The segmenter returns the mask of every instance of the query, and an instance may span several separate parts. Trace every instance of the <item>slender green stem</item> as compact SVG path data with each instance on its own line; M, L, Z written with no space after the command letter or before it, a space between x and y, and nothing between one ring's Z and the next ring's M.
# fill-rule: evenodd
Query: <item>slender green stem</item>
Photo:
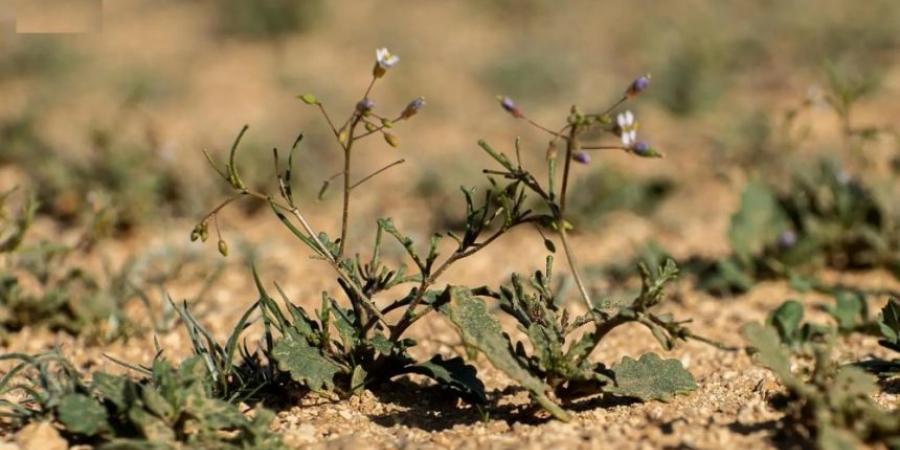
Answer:
M342 257L345 249L349 223L350 194L352 190L350 180L352 151L354 139L354 132L361 119L361 115L354 113L356 116L352 121L349 129L347 141L343 145L344 153L343 182L343 191L342 214L341 229L338 253L338 260ZM371 90L371 83L369 88Z
M574 125L570 129L566 144L565 160L563 174L563 179L560 194L560 204L557 223L560 239L563 246L567 261L587 311L596 317L590 296L580 275L573 251L568 241L566 227L565 214L567 198L567 194L572 156L574 152L578 147L577 137L578 127Z
M405 159L401 159L391 163L387 165L364 177L360 180L350 186L350 191L356 188L372 178L395 166L405 163Z
M499 229L482 242L473 244L471 247L465 249L459 248L429 275L423 274L423 278L417 290L416 295L409 303L406 314L396 325L391 328L391 340L397 340L410 326L423 317L431 310L430 306L427 308L417 312L415 310L432 284L455 262L472 255L486 247L495 240L515 226L526 223L530 223L531 219L525 219Z
M212 212L206 216L207 218L215 214L225 206L241 196L246 196L253 197L268 202L276 208L287 212L294 216L308 236L313 242L319 252L334 270L337 274L353 291L375 318L386 326L389 326L385 317L374 303L350 277L346 275L340 266L339 259L335 258L328 249L321 241L315 231L296 206L292 204L287 205L274 201L270 196L244 188L240 190L238 195L222 203Z
M333 122L322 103L318 103L316 104L326 121L329 125L335 137L339 137L339 131L335 126Z

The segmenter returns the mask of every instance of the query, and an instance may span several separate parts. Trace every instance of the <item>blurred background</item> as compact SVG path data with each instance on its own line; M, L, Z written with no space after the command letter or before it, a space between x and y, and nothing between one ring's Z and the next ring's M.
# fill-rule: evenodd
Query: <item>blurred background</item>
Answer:
M900 86L900 2L889 0L854 2L843 0L729 2L696 0L678 2L630 1L471 0L406 2L298 0L120 0L103 2L102 30L77 34L17 34L4 29L0 51L0 189L22 186L40 198L40 214L54 231L91 227L93 232L135 242L134 236L174 233L186 237L194 222L221 199L227 189L205 163L203 148L222 159L243 123L250 126L238 159L252 184L272 190L271 148L287 149L301 130L307 136L298 155L298 190L321 214L322 227L333 226L339 195L315 199L323 180L339 170L340 154L319 114L295 96L313 92L336 118L347 117L369 81L376 47L387 47L402 59L374 89L376 110L392 116L418 95L427 98L426 110L397 129L398 150L376 138L362 143L355 162L357 173L368 172L401 157L407 161L366 185L354 206L356 214L392 215L414 235L426 236L435 228L453 227L463 211L459 185L484 185L480 169L492 164L474 143L482 137L507 152L520 135L527 164L537 167L544 158L547 138L501 111L495 95L510 95L530 117L555 128L575 103L587 111L606 109L638 74L652 73L652 88L630 105L642 125L640 134L666 154L665 160L639 160L620 153L597 154L592 165L577 167L573 222L584 239L604 238L585 259L599 259L652 237L662 239L676 255L727 253L725 231L743 182L755 176L777 176L815 153L831 154L850 165L875 170L897 163L896 121ZM824 103L838 97L852 100L847 116L838 116ZM351 231L351 238L366 242L374 227L366 220ZM606 224L622 219L627 224L610 237ZM848 144L846 129L860 126L859 139ZM253 241L251 224L234 223ZM246 204L241 213L252 214L262 205Z

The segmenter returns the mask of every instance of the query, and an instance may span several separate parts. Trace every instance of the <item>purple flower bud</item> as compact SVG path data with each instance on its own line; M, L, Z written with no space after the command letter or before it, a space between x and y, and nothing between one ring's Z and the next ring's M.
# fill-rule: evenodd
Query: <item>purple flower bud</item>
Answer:
M409 103L406 107L401 114L401 118L406 119L416 114L425 104L425 99L422 97L418 97Z
M591 160L590 154L584 151L579 151L573 155L573 160L577 162L585 165L590 164Z
M522 118L523 116L521 111L515 104L511 98L503 96L505 97L498 97L499 100L503 109L512 115L517 118Z
M366 97L361 100L357 103L356 108L358 112L364 114L368 112L373 109L375 105L373 101Z
M637 78L633 81L629 87L626 92L626 96L633 97L639 94L648 88L650 83L650 75L645 75Z
M787 249L791 247L796 244L797 240L797 234L792 230L784 230L777 238L777 244L779 248L783 249Z
M653 149L650 145L643 141L639 141L631 147L631 151L636 155L643 157L657 157L662 156Z

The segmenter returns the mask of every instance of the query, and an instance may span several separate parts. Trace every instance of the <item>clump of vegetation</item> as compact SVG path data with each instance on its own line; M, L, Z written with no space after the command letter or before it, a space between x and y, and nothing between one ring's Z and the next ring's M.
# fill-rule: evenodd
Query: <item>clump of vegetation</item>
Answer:
M27 111L0 124L0 139L6 145L0 159L0 165L10 164L23 169L33 185L40 207L39 212L69 224L92 223L101 236L129 230L138 223L145 223L162 214L179 216L191 211L197 200L186 187L182 172L167 161L160 150L162 146L152 124L135 115L134 104L126 100L115 120L107 124L98 123L91 127L86 137L90 151L86 154L77 154L69 148L59 148L47 140L40 132L37 111ZM124 138L122 130L133 126L139 127L141 136L134 139Z
M4 361L18 361L17 365L0 379L0 410L8 421L5 425L14 429L32 421L52 421L58 424L62 435L70 444L84 444L103 449L167 449L186 448L235 449L284 449L279 437L268 428L274 414L262 408L256 408L248 416L237 405L218 398L205 361L201 356L190 357L176 366L158 356L143 378L134 380L126 376L94 371L90 381L69 361L56 352L35 356L8 354L0 357Z
M833 324L824 324L804 322L804 307L802 303L796 300L787 300L769 314L766 325L776 330L781 342L792 349L806 348L810 345L820 344L838 333L845 334L853 332L862 332L872 334L877 333L878 326L876 321L869 316L867 300L863 293L844 290L833 293L834 303L820 306L832 320Z
M855 178L835 164L824 161L814 172L797 174L789 191L779 194L774 188L759 182L749 183L742 195L740 210L733 214L729 238L734 254L699 272L701 287L714 293L727 294L748 291L756 281L775 278L808 277L817 269L828 267L840 270L885 268L900 278L900 222L862 180Z
M862 145L887 131L876 126L857 127L851 121L852 106L873 89L870 78L844 74L835 67L829 70L829 88L824 99L839 120L847 155L846 161L822 158L812 165L806 165L795 171L788 187L782 189L773 181L754 180L747 185L742 193L740 208L733 214L728 235L733 254L727 258L713 263L692 265L699 274L701 287L716 294L745 293L756 281L775 278L806 279L805 284L817 284L812 275L816 270L826 267L838 270L886 269L900 279L900 213L895 204L896 190L892 182L880 183L877 175L868 170L865 178L855 174L870 163Z
M618 102L604 112L584 114L575 106L558 132L530 120L510 98L500 98L502 109L552 136L547 156L547 184L543 184L521 164L521 145L517 141L515 162L482 140L479 145L501 168L485 170L489 185L483 192L462 188L466 207L462 231L433 234L424 252L388 218L377 220L373 249L368 259L352 252L348 237L353 191L373 177L405 161L401 159L356 178L352 159L357 141L380 135L390 147L400 145L394 129L417 114L426 102L418 97L395 116L381 115L370 97L377 82L400 60L385 49L378 49L370 83L346 120L334 121L324 105L314 94L299 95L299 99L321 112L344 158L341 174L325 181L322 192L340 177L343 204L340 229L336 237L314 229L294 196L291 176L295 151L302 140L302 133L293 144L284 167L275 149L278 197L249 188L234 161L246 126L232 145L227 164L220 165L207 153L210 164L235 193L203 217L191 234L193 240L207 241L213 226L219 252L227 256L229 249L218 224L218 212L240 198L253 198L268 203L278 219L317 257L333 269L344 301L324 291L320 307L313 315L290 300L276 283L281 304L272 297L259 277L255 276L265 331L264 355L281 372L314 391L334 391L346 394L397 376L412 373L425 375L468 401L485 401L484 387L474 368L459 357L446 359L440 355L418 362L408 351L417 343L404 335L413 324L437 310L455 325L466 345L484 353L491 362L525 388L537 402L561 420L569 417L551 398L556 392L577 391L576 385L594 384L593 393L607 392L644 399L664 399L696 387L689 373L675 360L664 361L652 353L636 361L628 359L608 370L588 361L591 352L610 329L629 322L644 324L670 349L675 340L694 336L679 321L650 311L663 300L663 285L678 272L670 261L655 279L644 269L644 289L638 298L611 311L593 303L581 278L568 239L567 201L572 162L587 164L592 150L617 150L643 157L661 157L655 149L637 138L635 116L627 111L613 118L612 111L647 88L649 77L635 79ZM512 288L492 289L438 285L445 270L480 251L512 229L524 225L536 226L548 250L555 253L555 245L544 233L557 233L588 314L570 322L562 300L551 293L549 273L536 275L533 293L526 293L516 276ZM515 350L480 297L495 299L527 329L536 349L534 355ZM386 237L400 244L414 269L392 264L381 256ZM621 143L582 144L580 140L587 131L593 136L612 133ZM567 335L590 323L596 329L563 351ZM382 305L381 298L402 286L409 286L407 293ZM531 194L537 197L538 212L526 206ZM396 310L401 318L391 321L387 316Z
M871 397L878 389L875 378L858 367L837 365L829 358L833 339L828 339L813 347L815 363L808 378L791 370L790 356L783 344L782 332L774 326L752 323L742 327L742 332L760 364L771 370L786 388L786 393L775 400L775 405L786 414L775 437L780 440L799 440L822 449L842 449L857 448L864 443L881 442L892 448L900 445L900 416L894 411L887 411L876 405Z
M91 340L108 341L131 336L144 330L144 326L131 319L125 312L129 304L141 304L146 308L154 330L166 329L174 315L171 310L164 308L161 314L154 314L154 303L144 288L154 285L163 286L166 282L178 277L179 271L191 262L189 255L168 251L161 253L169 266L165 268L152 268L154 255L138 255L127 260L115 270L108 261L104 261L103 273L97 274L79 264L79 258L84 256L96 239L90 229L73 245L57 242L40 241L33 242L25 237L39 205L33 196L26 196L17 212L11 212L13 190L0 195L0 339L27 326L41 326L53 330L59 330ZM215 280L220 271L212 272L210 280ZM197 294L202 295L205 288Z
M82 269L66 264L66 258L74 249L66 245L43 242L32 246L23 246L25 236L37 208L37 202L29 196L16 217L9 217L1 201L0 208L4 213L0 219L0 233L3 237L0 246L0 255L4 260L0 270L0 328L5 333L18 330L27 325L43 325L53 329L60 329L76 334L92 330L98 337L109 338L127 334L129 326L122 309L124 303L134 296L127 279L129 268L124 269L104 282L96 279ZM1 199L7 200L12 192L8 192Z
M539 271L526 283L517 275L513 275L510 285L501 287L499 291L458 288L451 292L451 299L441 310L457 328L467 346L484 353L491 363L531 392L533 398L557 418L566 418L567 414L554 403L552 397L568 400L604 393L644 400L669 400L673 395L697 389L693 378L677 360L663 360L654 353L646 353L637 360L626 358L611 367L589 361L589 356L605 336L619 326L636 323L647 327L665 349L671 349L677 341L694 337L692 333L670 316L654 314L653 309L664 299L666 283L677 275L677 269L670 259L654 278L645 267L641 266L643 283L640 295L632 300L615 306L597 305L588 314L572 317L551 285L552 258L548 257L546 271ZM504 332L499 323L489 312L484 301L478 297L496 299L504 312L516 319L519 329L527 338L529 351L521 341L517 342ZM593 322L595 329L575 339L575 333Z

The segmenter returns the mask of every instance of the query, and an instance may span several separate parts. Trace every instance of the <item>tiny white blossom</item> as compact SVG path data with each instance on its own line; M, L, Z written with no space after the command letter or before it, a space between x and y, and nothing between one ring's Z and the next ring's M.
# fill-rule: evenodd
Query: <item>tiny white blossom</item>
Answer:
M633 113L629 110L622 113L618 114L616 120L620 137L624 146L630 148L637 142L637 123L635 122Z
M383 69L388 69L392 67L398 63L400 58L396 55L392 54L387 48L380 48L376 50L376 60L379 66Z

